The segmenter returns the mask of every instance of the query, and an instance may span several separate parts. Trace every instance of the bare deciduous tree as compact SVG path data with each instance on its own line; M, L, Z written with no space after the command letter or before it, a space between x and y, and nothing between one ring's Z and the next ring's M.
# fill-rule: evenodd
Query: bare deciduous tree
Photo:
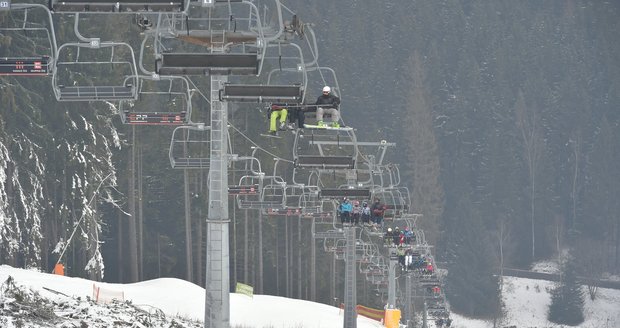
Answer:
M532 260L535 259L536 252L535 221L536 213L535 202L537 189L537 173L542 151L542 133L538 115L535 109L526 105L525 97L521 89L518 94L515 106L516 123L521 133L522 137L524 154L527 162L529 177L529 188L530 214L532 246Z

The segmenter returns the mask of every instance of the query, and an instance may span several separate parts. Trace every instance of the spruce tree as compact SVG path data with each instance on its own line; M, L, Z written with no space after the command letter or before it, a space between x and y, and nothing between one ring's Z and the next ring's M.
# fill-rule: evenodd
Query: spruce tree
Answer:
M484 229L481 218L468 204L468 198L465 194L459 202L459 206L462 210L461 215L453 218L450 227L445 233L449 235L447 245L448 272L446 282L446 295L453 311L470 317L481 318L491 318L496 315L501 308L501 303L499 287L499 280L496 274L496 266L489 241Z
M575 259L571 256L563 263L561 273L561 279L559 283L551 293L551 302L548 313L548 320L555 323L576 326L580 324L584 321L584 295L580 285L578 284L576 274Z

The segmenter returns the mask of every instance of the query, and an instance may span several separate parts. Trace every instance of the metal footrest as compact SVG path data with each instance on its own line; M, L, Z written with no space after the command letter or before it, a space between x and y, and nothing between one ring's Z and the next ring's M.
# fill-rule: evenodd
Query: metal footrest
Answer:
M270 209L274 209L283 208L283 206L281 202L259 201L246 201L240 200L239 199L238 204L239 209L266 209L264 210Z
M122 120L124 124L137 125L179 125L187 123L187 112L171 113L143 112L133 112L125 111L122 116Z
M267 215L272 216L298 216L302 214L302 208L280 208L276 209L272 208L268 208L270 209L267 209Z
M137 95L136 90L132 85L122 86L75 86L69 87L61 85L59 87L59 101L83 101L104 100L108 100L112 101L117 100L125 100L136 99Z
M314 234L314 238L319 239L344 239L345 237L344 232L342 231L326 231L324 232L315 232Z
M173 158L171 161L172 168L179 169L209 169L210 158Z
M34 76L49 75L49 62L50 58L46 56L41 57L22 57L4 58L0 58L0 75L30 76Z

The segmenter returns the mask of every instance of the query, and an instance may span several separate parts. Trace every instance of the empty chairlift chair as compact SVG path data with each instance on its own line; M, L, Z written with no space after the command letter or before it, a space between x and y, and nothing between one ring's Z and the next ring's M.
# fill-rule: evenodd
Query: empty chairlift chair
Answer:
M140 76L139 81L138 100L124 100L120 102L119 109L123 123L133 125L178 125L190 123L191 109L191 98L189 86L187 80L182 77L163 77L155 78L147 76Z
M264 102L275 103L282 103L294 105L299 105L303 100L303 90L307 80L307 76L305 72L301 49L298 45L277 43L275 44L268 44L267 51L263 56L263 64L270 67L275 67L269 72L266 85L257 80L256 83L246 83L251 81L245 78L245 83L240 84L226 83L220 92L220 100L235 102L247 102L260 103Z
M57 47L52 18L46 7L39 4L21 4L5 2L9 7L0 10L0 34L3 40L0 49L0 75L25 76L44 76L52 73Z
M173 131L169 151L169 158L172 168L179 169L209 169L210 161L210 127L200 124L191 124L193 125L178 126Z
M58 101L113 101L137 99L138 91L138 79L134 53L132 47L125 43L109 42L100 42L94 41L90 43L67 43L60 46L58 50L58 56L52 82L54 92ZM107 72L103 77L102 72Z
M212 8L200 8L192 7L186 15L175 14L160 21L156 30L155 51L156 60L155 65L155 73L162 75L258 75L265 42L262 37L258 8L253 3L246 1L215 1Z
M240 193L236 195L237 200L237 204L240 209L257 209L266 211L269 209L274 209L276 210L285 208L285 182L280 177L266 176L259 175L261 176L244 176L240 181L239 186L257 186L258 193L255 192L243 194Z
M305 135L297 134L295 138L293 155L294 155L295 166L301 168L334 170L339 169L354 169L356 165L357 152L356 139L353 131L327 130L322 130L309 130Z

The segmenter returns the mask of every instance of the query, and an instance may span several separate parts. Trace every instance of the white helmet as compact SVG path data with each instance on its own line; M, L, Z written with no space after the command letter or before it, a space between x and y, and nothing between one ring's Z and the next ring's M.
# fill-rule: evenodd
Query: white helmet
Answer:
M322 91L325 92L329 92L327 93L331 92L331 88L329 86L325 86Z

